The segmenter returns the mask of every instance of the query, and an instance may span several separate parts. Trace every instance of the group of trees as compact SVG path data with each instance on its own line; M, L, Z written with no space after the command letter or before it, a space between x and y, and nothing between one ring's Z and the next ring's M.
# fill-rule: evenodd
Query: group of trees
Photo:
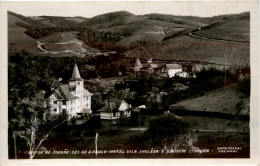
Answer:
M132 82L125 82L124 86L137 94L136 101L131 101L136 105L141 104L145 104L148 106L153 106L153 108L163 108L167 109L169 105L173 104L181 100L194 97L201 96L205 93L209 91L224 87L237 82L238 80L236 75L229 72L220 71L213 68L207 70L203 70L197 73L197 78L184 78L178 77L161 79L157 79L151 76L144 76L139 78L138 81ZM242 89L247 90L246 88L251 87L243 84L239 84ZM226 81L224 80L226 76Z
M36 151L41 147L43 141L46 140L54 128L61 124L66 122L67 118L66 113L58 115L54 115L49 112L51 111L48 100L46 100L45 96L47 92L54 88L58 85L58 81L54 76L55 71L49 70L52 68L47 68L46 62L43 57L41 60L34 57L25 52L18 53L11 50L9 52L8 77L8 101L9 141L10 145L12 145L11 140L14 137L19 136L25 142L28 147L28 155L32 158L36 155ZM16 149L23 143L13 144L13 147L9 151L9 155L17 157L17 153Z
M150 121L149 126L147 131L140 135L131 137L130 138L127 143L127 148L144 149L152 148L164 150L167 154L166 150L170 150L183 149L181 148L188 149L186 148L192 149L197 148L195 145L197 141L198 140L196 135L191 131L190 124L184 121L184 120L177 116L171 113L167 112L164 113L164 114Z

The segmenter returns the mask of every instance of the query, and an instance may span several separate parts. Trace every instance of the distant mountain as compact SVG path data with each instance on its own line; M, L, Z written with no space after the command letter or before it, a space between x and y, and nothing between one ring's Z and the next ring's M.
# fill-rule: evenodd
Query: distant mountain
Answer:
M194 32L198 35L205 37L220 39L235 41L248 42L250 42L250 13L241 13L243 14L236 15L232 17L224 17L224 19L223 20L213 24L211 24L202 28L201 29L201 30Z
M131 49L124 54L131 58L140 58L146 59L153 55L154 59L169 60L188 61L207 62L221 64L226 64L236 68L239 67L249 67L250 65L250 19L250 13L246 12L241 14L233 15L216 16L211 18L199 18L202 23L202 19L205 22L215 22L191 31L194 35L190 35L190 33L184 33L180 35L170 36L166 41L158 43L154 42L148 43L142 43ZM142 47L144 47L149 51L151 55L147 55L147 52L144 51ZM196 17L187 17L193 21L199 19ZM163 16L161 20L167 18ZM173 20L175 16L171 16ZM226 56L226 62L225 59L225 54Z
M227 56L226 63L235 66L249 66L250 52L249 44L250 40L250 13L247 12L239 14L225 15L211 17L177 16L158 14L137 15L124 11L120 11L99 15L91 18L77 17L66 17L44 16L26 17L12 12L8 12L8 38L9 48L21 50L26 50L38 54L48 55L53 51L56 55L83 55L97 52L98 49L103 50L118 51L115 49L121 49L120 53L130 46L126 53L130 58L146 58L150 56L141 48L141 45L147 49L155 59L172 60L197 61L209 62L223 64L225 53ZM39 42L43 43L39 49ZM70 39L73 42L69 43Z
M37 53L40 52L37 48L36 45L36 40L29 36L24 33L28 30L27 29L16 24L18 23L18 22L29 25L27 22L22 19L11 13L8 13L8 47L14 49L15 49L20 51L25 50L29 52Z
M207 17L189 16L184 16L161 14L154 13L148 14L142 16L150 19L163 21L172 22L185 22L192 23L197 25L201 25L203 26L211 24L227 19L235 19L243 17L250 17L250 13L248 12L246 12L238 14L220 15L211 17Z
M98 15L87 20L81 23L80 26L86 26L95 25L97 24L110 22L118 19L124 19L126 17L133 16L135 15L131 13L126 11L117 11L119 12L114 12Z
M196 24L188 21L184 22L171 22L156 20L147 19L146 17L142 16L137 16L131 13L125 11L115 12L96 16L79 24L83 26L87 26L92 29L105 32L115 32L120 34L121 38L116 42L119 44L128 45L133 42L140 41L145 41L160 42L165 38L169 36L183 32L187 32L195 29L201 26L204 26L204 24Z

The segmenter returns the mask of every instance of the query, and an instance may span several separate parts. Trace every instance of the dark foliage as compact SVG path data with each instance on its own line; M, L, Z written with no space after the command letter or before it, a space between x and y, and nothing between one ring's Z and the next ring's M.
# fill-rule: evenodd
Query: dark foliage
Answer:
M166 141L166 142L170 142L174 141L177 137L188 132L189 128L189 124L180 119L178 119L175 115L167 113L163 115L162 115L155 119L150 121L148 130L142 135L131 137L128 142L128 146L134 146L134 145L140 148L159 147Z
M237 90L243 92L245 95L250 96L250 78L247 78L241 81L237 84Z

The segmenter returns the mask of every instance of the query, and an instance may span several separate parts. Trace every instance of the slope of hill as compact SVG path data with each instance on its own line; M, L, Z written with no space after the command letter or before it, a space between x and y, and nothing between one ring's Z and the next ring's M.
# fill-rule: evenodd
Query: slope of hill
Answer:
M174 37L168 41L162 42L153 42L147 43L143 42L139 45L137 44L131 49L124 54L131 58L135 58L146 59L151 57L142 49L141 45L147 49L151 54L154 59L167 60L190 61L204 62L221 64L225 64L225 54L226 56L226 64L231 66L235 69L238 67L250 67L250 46L242 43L228 43L214 40L198 39L200 38L191 37L187 35L181 35L183 36Z
M179 102L170 106L171 109L178 109L196 111L218 112L222 113L226 113L235 115L237 110L236 106L239 102L243 101L247 103L249 108L249 97L247 97L241 92L237 91L235 86L232 86L227 88L214 91L211 92L203 96L197 98L189 99ZM249 115L249 112L244 112L245 115Z
M210 37L220 37L226 39L248 41L250 32L249 27L250 22L249 13L245 13L232 15L226 15L204 18L189 16L174 16L154 14L139 16L124 11L120 11L96 16L92 18L76 17L63 17L45 16L27 17L17 14L9 12L9 46L15 48L33 50L37 52L45 52L42 50L53 51L62 51L67 54L69 50L81 53L91 49L82 43L81 41L93 46L97 48L108 48L102 46L114 44L130 46L132 48L128 56L134 58L147 58L146 54L139 46L135 47L134 43L141 41L144 47L149 50L155 59L169 60L198 61L208 62L224 64L224 56L227 55L226 64L234 66L249 66L249 45L244 43L223 42L216 40L211 40L189 36L189 32ZM47 44L42 44L43 48L35 47L40 43L49 43ZM69 43L63 44L69 40L75 43ZM34 39L26 35L34 36ZM21 23L19 27L16 23ZM61 37L61 33L66 36ZM193 32L199 29L201 31Z
M113 21L117 19L121 19L129 16L134 16L133 14L126 11L117 11L119 12L114 12L98 15L94 17L92 17L92 18L81 23L79 26L87 26L94 25L102 23L105 23Z
M35 39L32 38L25 34L25 31L28 29L19 26L15 23L20 22L25 24L29 24L28 23L14 15L10 13L8 13L8 44L9 48L12 48L20 51L25 50L32 53L36 53L40 51L36 48L36 43Z
M203 36L201 37L197 37L190 35L183 28L184 32L178 35L173 35L163 42L157 43L159 42L141 43L145 48L150 51L154 59L168 60L189 61L208 62L212 63L225 64L225 54L226 56L226 64L231 66L235 68L240 67L246 67L250 66L250 45L247 43L243 43L249 41L250 31L249 22L249 13L243 13L238 15L232 15L231 19L225 20L200 28L201 30L193 32L194 33ZM132 50L126 52L130 58L137 58L135 57L144 58L150 58L141 47L137 45ZM231 42L233 41L244 41L242 42ZM216 38L217 39L212 39L208 37ZM230 41L224 41L226 40L232 40Z
M47 35L43 37L37 39L37 40L29 36L25 32L29 31L24 27L29 27L29 29L39 28L39 30L46 28L47 29L51 27L58 27L56 26L64 27L75 26L75 20L79 21L85 18L77 17L73 18L67 17L48 17L44 16L38 17L27 17L17 14L8 11L8 37L9 47L20 51L25 50L31 53L38 54L53 56L83 56L91 54L92 55L99 52L99 51L93 48L87 46L81 41L77 38L78 32L70 32L72 31L64 32L54 32Z
M249 12L245 12L243 13L237 14L219 15L211 17L207 17L189 16L184 16L161 14L154 13L148 14L143 15L143 17L155 20L157 20L169 22L184 22L187 24L192 24L200 26L210 25L211 24L222 21L226 19L234 19L242 17L249 15Z
M76 38L77 36L77 32L56 32L58 33L53 33L37 40L37 45L38 49L42 51L41 54L52 55L61 55L63 54L67 56L68 55L74 55L83 56L87 54L93 54L98 52L97 50L89 47L84 44L83 42Z
M159 42L163 40L164 38L180 32L181 31L193 30L205 24L201 24L189 23L188 21L184 22L168 22L156 20L147 19L141 16L137 16L128 12L120 11L121 12L116 12L100 15L92 18L80 24L99 31L110 32L115 32L120 33L121 37L117 44L129 45L133 42L140 41L146 41Z
M250 15L248 12L247 15L245 14L240 17L233 19L228 19L219 23L219 24L213 26L203 27L202 30L198 31L195 31L195 34L206 37L220 39L236 41L249 42L250 42Z

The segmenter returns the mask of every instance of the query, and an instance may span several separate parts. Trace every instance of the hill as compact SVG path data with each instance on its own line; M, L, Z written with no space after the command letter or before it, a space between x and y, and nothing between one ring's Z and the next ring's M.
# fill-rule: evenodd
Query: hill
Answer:
M220 15L211 17L207 17L189 16L185 16L171 15L154 13L148 14L142 16L150 19L163 21L170 22L182 22L191 23L199 26L203 26L212 24L218 22L228 19L234 19L245 16L247 17L250 13L248 12L243 12L245 13L236 14Z
M249 25L250 23L249 17L249 13L243 13L236 15L231 15L229 19L222 20L216 23L211 24L197 29L190 32L185 30L175 34L167 38L168 39L164 38L163 42L141 42L131 46L133 47L124 54L131 58L135 58L146 59L151 57L142 49L141 45L146 48L150 52L154 59L167 60L190 61L206 62L210 63L225 64L230 65L235 68L240 67L250 67L250 47L249 43L250 29ZM217 16L214 20L217 18L222 18L222 16ZM195 34L199 36L197 36L189 34ZM226 63L225 60L225 54L226 56Z
M53 33L44 37L43 37L38 40L37 41L37 47L46 55L63 55L72 55L83 56L87 54L94 54L98 52L98 51L85 45L83 42L76 38L77 36L77 32L56 32L58 33Z
M44 16L38 17L26 17L12 12L8 12L8 34L9 48L11 48L20 51L25 50L31 53L44 55L55 56L79 56L92 55L99 52L95 49L87 46L81 41L78 38L78 32L73 31L65 32L55 32L48 34L44 35L44 37L40 37L41 36L40 31L45 28L46 29L59 26L62 27L67 27L72 26L71 18L67 17L48 17ZM34 38L29 35L31 30L37 29L37 27L39 31L33 32L38 35L39 35L39 38ZM72 19L75 20L81 20L85 18L76 17ZM74 22L73 26L75 26Z
M25 50L29 52L35 53L39 52L39 51L36 46L36 40L25 34L25 33L27 30L27 29L17 25L16 23L19 22L26 24L28 24L28 23L12 14L13 13L8 13L8 44L9 48L12 48L20 51Z
M115 20L124 18L129 16L133 16L135 15L126 11L117 11L119 12L114 12L98 15L81 23L80 26L86 26L95 25L97 24L110 22Z
M229 19L227 18L223 21L222 21L217 24L215 24L201 28L202 30L195 31L194 33L201 36L211 38L229 40L233 41L250 42L250 15L249 13L245 13L242 15L240 15L234 19Z
M184 31L190 31L196 29L203 24L198 24L187 22L189 21L183 22L168 22L156 20L148 19L144 17L135 15L131 13L123 11L118 12L109 13L93 17L80 24L82 26L86 26L93 29L103 32L115 32L120 34L120 38L116 43L123 45L129 45L133 42L142 41L161 42L164 38Z
M191 99L188 99L177 103L170 106L171 109L180 109L184 111L187 110L194 111L198 111L217 112L231 114L235 115L237 110L237 104L241 102L247 103L248 108L246 112L243 112L244 115L249 115L249 97L247 97L241 92L237 91L235 86L231 86L231 87L221 89L214 91L208 93L203 96Z
M140 16L124 11L120 11L96 16L92 18L76 17L66 17L44 16L27 17L10 12L8 14L9 18L9 44L10 48L27 49L36 52L43 52L43 49L37 48L37 41L43 43L55 43L57 44L44 44L45 50L52 51L60 51L66 54L70 54L69 50L80 53L81 54L93 50L92 46L97 49L124 52L131 58L150 58L140 47L140 43L151 53L154 59L208 62L221 64L225 63L224 58L226 54L226 64L238 67L249 67L250 58L249 53L250 48L248 43L242 43L249 41L250 27L250 20L249 13L245 13L230 15L224 15L205 18L190 16L176 16L157 14L151 14ZM75 43L63 45L70 40ZM65 36L61 37L62 32ZM19 43L25 44L25 47ZM63 43L58 45L57 43Z

